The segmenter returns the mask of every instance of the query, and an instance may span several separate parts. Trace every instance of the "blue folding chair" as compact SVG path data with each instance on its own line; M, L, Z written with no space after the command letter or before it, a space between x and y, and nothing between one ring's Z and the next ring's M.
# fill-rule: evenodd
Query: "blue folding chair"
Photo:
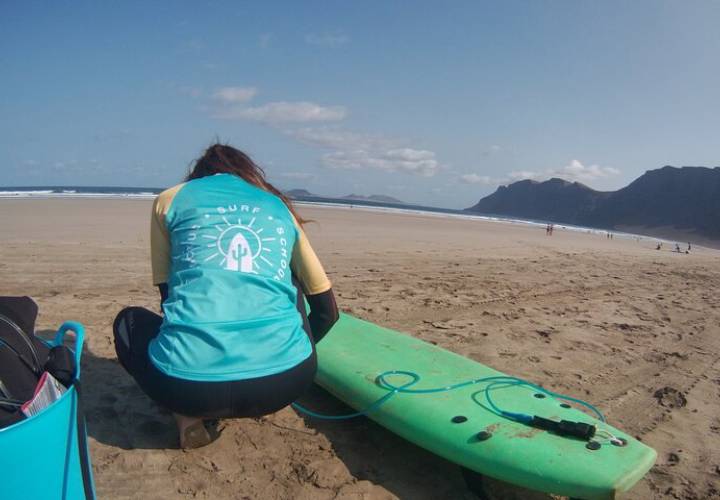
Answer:
M79 499L94 500L95 496L84 417L81 404L80 361L84 337L84 327L76 322L64 322L58 330L53 341L47 343L51 346L62 345L66 333L72 330L75 334L74 354L76 365L75 380L70 388L56 401L40 413L0 430L0 469L2 476L1 497L5 500L48 499L75 500Z

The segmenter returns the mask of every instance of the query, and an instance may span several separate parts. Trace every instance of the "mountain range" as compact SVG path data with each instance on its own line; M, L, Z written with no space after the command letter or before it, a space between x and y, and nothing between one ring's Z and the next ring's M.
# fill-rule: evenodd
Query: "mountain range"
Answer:
M483 198L475 205L465 210L469 212L509 216L550 222L571 224L610 230L630 231L657 236L674 237L680 234L693 235L712 240L720 240L720 167L680 167L666 166L658 169L648 171L624 188L609 192L596 191L578 182L571 182L555 178L543 182L524 180L500 187L492 194Z
M313 198L333 200L338 200L361 201L392 204L405 204L405 202L387 195L377 195L373 194L368 196L353 194L337 198L313 194L305 189L291 189L283 193L293 199Z

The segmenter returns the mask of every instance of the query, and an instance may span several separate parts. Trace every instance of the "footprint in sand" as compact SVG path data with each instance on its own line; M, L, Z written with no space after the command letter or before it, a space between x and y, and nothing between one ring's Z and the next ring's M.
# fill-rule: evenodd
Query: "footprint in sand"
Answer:
M684 394L676 389L668 386L656 390L653 396L661 406L672 409L685 407L687 404L687 400Z
M710 424L709 428L712 433L720 434L720 419L717 419L717 421L713 423Z
M680 463L680 458L678 454L673 452L671 452L667 454L666 460L666 464L669 466L674 466Z

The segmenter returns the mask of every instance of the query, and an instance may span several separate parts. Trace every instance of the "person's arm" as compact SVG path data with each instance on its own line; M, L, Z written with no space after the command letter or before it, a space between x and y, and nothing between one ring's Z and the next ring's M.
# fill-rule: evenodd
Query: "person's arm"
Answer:
M151 261L153 284L158 286L161 298L160 308L162 311L162 305L168 296L168 282L170 263L170 236L166 224L165 217L173 197L178 189L174 188L160 194L154 201L152 209L150 228Z
M313 337L316 343L320 341L330 330L339 317L339 314L332 289L318 294L306 296L311 312L308 318Z
M160 303L160 307L161 311L163 310L162 306L167 299L168 297L168 284L166 283L161 283L157 285L158 287L161 299Z
M159 289L161 298L160 305L160 310L163 310L162 306L168 295L168 287L167 283L168 279L170 260L170 246L169 235L166 227L164 218L165 214L159 196L153 204L153 209L151 219L151 258L153 282Z
M318 258L301 228L297 226L298 236L294 246L290 265L301 286L310 307L310 313L308 317L312 335L317 344L330 330L339 317L338 309L335 300L331 284Z

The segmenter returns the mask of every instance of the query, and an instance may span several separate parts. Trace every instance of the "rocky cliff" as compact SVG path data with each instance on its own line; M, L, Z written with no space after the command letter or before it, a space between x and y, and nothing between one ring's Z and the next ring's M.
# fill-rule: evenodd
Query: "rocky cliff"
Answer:
M496 192L482 199L467 211L489 214L504 215L561 223L567 223L607 229L615 229L620 227L671 228L695 233L706 238L720 239L720 168L666 166L659 169L648 171L626 187L614 192L600 192L578 183L573 183L557 179L540 182L525 180L499 187Z

